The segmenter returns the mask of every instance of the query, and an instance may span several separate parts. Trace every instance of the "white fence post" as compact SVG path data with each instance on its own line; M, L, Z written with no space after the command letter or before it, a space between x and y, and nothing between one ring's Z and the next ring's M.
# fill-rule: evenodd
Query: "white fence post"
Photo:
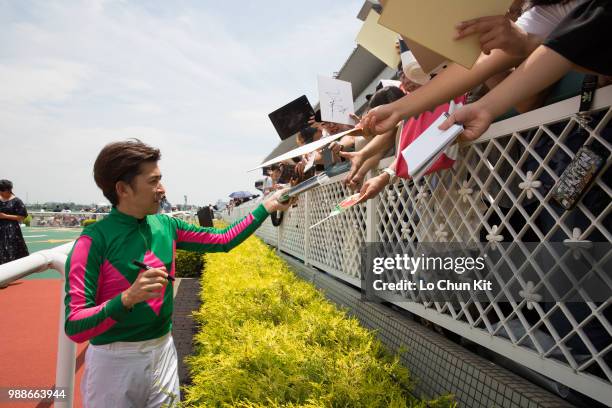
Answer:
M310 209L311 205L310 201L311 197L309 192L305 192L303 197L305 205L304 208L304 240L304 262L306 266L310 265L309 261L310 257L310 235L309 231L310 221Z
M376 210L380 202L380 195L376 195L375 197L371 199L366 202L366 242L378 242L376 230L378 223L378 216ZM367 177L369 178L373 177L373 173L371 170Z
M74 401L74 390L76 362L76 343L69 339L64 330L65 322L65 305L64 301L65 295L65 279L62 284L60 302L60 312L58 334L58 341L56 371L56 377L55 384L56 388L62 388L66 389L66 399L56 401L54 405L57 408L72 408ZM59 253L52 263L53 268L64 275L64 267L67 256Z
M55 385L56 389L62 388L65 392L65 398L56 400L53 406L64 408L72 408L74 400L74 388L76 357L76 344L69 339L64 332L65 312L64 298L65 294L65 283L63 279L62 288L60 292L60 311L58 333L58 342ZM44 271L50 268L58 271L63 277L67 255L73 246L72 242L51 249L43 250L0 266L0 284L7 284L31 274Z

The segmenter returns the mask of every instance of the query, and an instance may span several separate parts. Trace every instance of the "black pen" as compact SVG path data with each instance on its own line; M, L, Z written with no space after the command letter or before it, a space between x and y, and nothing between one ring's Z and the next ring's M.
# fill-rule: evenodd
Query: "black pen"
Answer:
M145 270L154 269L154 268L141 262L136 260L132 260L132 263L137 266ZM168 274L166 278L167 280L171 281L175 281L175 278L171 276Z

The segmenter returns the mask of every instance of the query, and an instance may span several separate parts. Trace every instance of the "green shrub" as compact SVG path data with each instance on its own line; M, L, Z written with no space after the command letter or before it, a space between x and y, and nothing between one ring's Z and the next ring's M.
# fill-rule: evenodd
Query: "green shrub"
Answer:
M30 227L31 222L32 218L32 216L28 214L25 218L24 217L23 224L24 224L28 227Z
M229 254L205 254L206 272L202 280L202 308L193 315L202 328L195 338L196 353L187 359L192 376L192 384L184 389L186 406L290 407L447 407L455 405L449 396L428 403L416 399L411 395L412 383L408 370L399 364L399 356L390 356L372 332L360 327L358 321L339 310L311 285L297 278L274 252L255 237L251 237Z
M86 227L98 221L95 219L86 219L81 221L81 225L84 227Z
M204 265L204 259L202 255L192 252L180 250L177 250L176 255L176 267L175 271L177 277L182 277L186 278L197 277L201 276Z

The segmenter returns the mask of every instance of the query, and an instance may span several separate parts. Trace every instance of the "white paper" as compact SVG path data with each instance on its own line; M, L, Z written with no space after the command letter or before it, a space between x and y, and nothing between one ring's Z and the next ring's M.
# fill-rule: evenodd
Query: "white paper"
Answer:
M307 156L307 161L303 171L304 171L305 174L307 172L314 166L315 162L315 158L316 154L313 152L314 153L309 153Z
M350 114L354 114L354 107L352 91L352 86L350 82L340 80L326 77L319 75L318 80L319 97L321 113L321 117L323 121L351 125L355 124L354 120L350 118Z
M361 129L355 128L333 135L321 139L299 147L280 155L261 164L249 170L251 171L277 163L312 152L321 148L334 141L339 139L344 136L352 133Z
M420 85L424 85L429 79L429 75L426 74L421 67L411 51L406 51L401 54L402 66L403 71L407 78L413 82L415 82Z
M437 128L448 118L448 114L444 113L435 121L415 140L402 151L402 155L406 163L409 175L415 180L420 178L443 152L456 138L459 134L463 132L463 126L455 124L445 131Z

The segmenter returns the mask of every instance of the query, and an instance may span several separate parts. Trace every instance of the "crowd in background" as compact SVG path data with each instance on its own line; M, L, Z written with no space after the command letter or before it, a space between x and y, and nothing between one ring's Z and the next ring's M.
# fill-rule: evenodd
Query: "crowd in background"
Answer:
M360 193L360 202L373 198L397 178L411 179L407 166L400 152L412 143L444 112L450 115L440 128L445 129L454 123L461 123L465 130L458 139L463 142L473 141L484 134L493 121L513 108L518 115L544 106L555 83L572 71L584 74L582 103L586 98L584 92L585 83L594 83L594 89L611 84L612 58L609 28L612 24L612 3L599 0L515 0L506 14L479 18L459 24L456 28L456 39L475 34L479 36L482 53L471 70L450 61L435 73L428 75L421 70L407 69L400 64L392 82L381 80L374 94L369 95L367 107L354 119L362 129L359 133L343 137L326 148L267 168L262 190L266 194L313 176L326 164L349 160L351 167L342 179L347 188ZM612 140L611 124L604 124L596 141L590 140L588 131L576 128L566 140L567 147L575 153L589 140L591 148L607 160ZM296 142L300 146L343 131L350 127L334 123L316 122L312 117L310 126L299 131ZM534 148L541 157L547 157L547 165L559 178L569 165L569 157L550 143L537 142ZM580 239L607 242L606 238L595 228L588 228L588 220L551 201L548 206L567 222L590 232ZM583 204L594 214L600 214L609 207L610 196L599 189L592 189L582 197ZM609 346L609 336L604 328L592 321L583 325L583 331L596 348ZM429 173L451 168L458 158L459 149L456 144L446 150L428 169ZM573 327L557 315L549 319L561 337L568 336ZM554 220L544 214L533 216L532 222L543 232L554 228ZM573 338L567 342L577 359L589 355L589 350L579 339ZM591 312L587 305L575 303L569 308L578 321L586 320ZM543 171L540 192L546 198L556 182ZM377 169L381 158L394 156L392 163L378 174L366 179L368 172ZM521 164L523 172L536 171L542 163L529 157ZM571 238L559 228L549 239L558 243ZM540 203L534 201L523 203L528 213L534 213ZM587 116L583 125L591 126L602 118ZM486 221L491 225L500 223L494 211ZM527 234L521 239L538 242L539 237ZM612 311L609 307L603 315L612 321ZM503 241L512 241L513 237L503 231ZM554 304L542 303L543 310L550 310ZM510 213L510 208L500 208L503 214ZM481 240L487 232L481 228ZM528 141L535 135L527 134ZM538 335L547 335L537 329ZM509 216L509 223L516 222ZM398 38L398 54L401 49ZM609 169L605 176L609 179Z
M465 141L474 140L483 134L494 119L513 108L520 114L542 106L552 85L572 70L597 75L597 87L609 84L612 67L608 27L611 17L609 2L597 0L516 0L505 15L488 16L461 23L456 28L456 40L475 34L479 36L482 54L470 70L450 61L440 70L428 76L411 66L409 70L399 64L394 83L380 83L362 116L354 118L363 129L360 135L345 136L325 149L301 156L266 169L267 173L262 190L265 194L310 177L323 169L323 164L349 160L352 166L343 180L348 187L361 193L362 201L375 197L394 177L411 178L399 152L411 143L445 111L451 114L443 128L455 122L463 123L465 130L459 139ZM296 137L296 142L300 146L343 131L351 127L341 124L315 121L313 116L309 127L302 129ZM445 152L428 171L433 172L451 167L457 157L457 148L453 147ZM392 164L378 175L365 181L366 174L378 166L380 159L391 154L397 156ZM382 11L385 1L381 2L376 11Z

